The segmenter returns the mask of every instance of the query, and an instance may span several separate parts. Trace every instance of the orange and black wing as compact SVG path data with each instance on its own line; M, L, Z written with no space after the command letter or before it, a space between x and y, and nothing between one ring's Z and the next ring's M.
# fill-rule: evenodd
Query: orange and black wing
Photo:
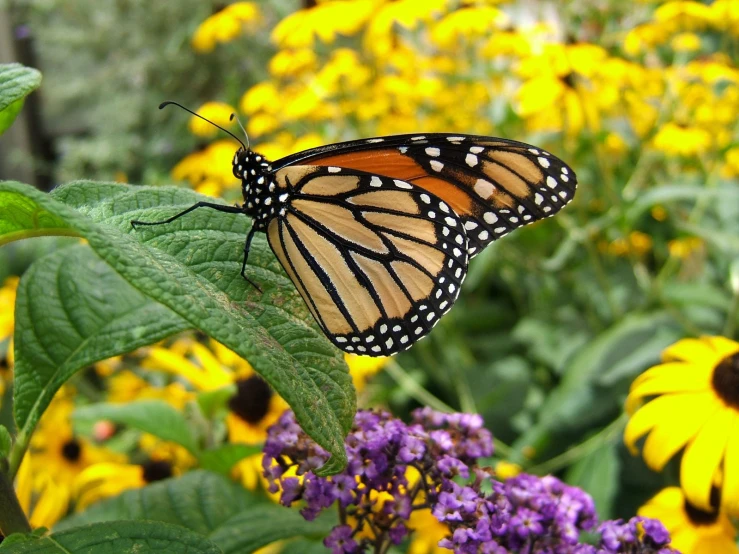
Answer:
M272 164L275 169L285 169L295 164L353 169L408 182L443 200L460 218L468 238L468 253L473 257L491 242L519 227L553 215L574 197L576 186L576 175L563 161L542 149L520 142L484 136L439 134L419 134L382 137L334 144L305 151L284 158Z
M278 184L291 188L291 197L285 211L271 221L266 232L270 245L321 327L334 344L348 352L373 355L389 355L404 349L428 333L455 301L467 272L468 244L462 221L448 203L426 190L404 181L348 168L288 165L275 173Z

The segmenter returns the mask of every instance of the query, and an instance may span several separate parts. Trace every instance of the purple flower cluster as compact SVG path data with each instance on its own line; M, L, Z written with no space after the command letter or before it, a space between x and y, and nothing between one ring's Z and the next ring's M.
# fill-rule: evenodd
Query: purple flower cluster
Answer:
M490 457L493 451L492 437L479 416L467 414L443 414L426 408L416 411L409 425L384 412L360 411L346 442L349 464L342 474L321 478L312 472L330 457L302 432L291 412L285 412L269 432L264 451L263 467L272 493L280 492L280 502L287 507L301 500L303 516L309 520L336 503L340 522L323 542L333 553L386 552L393 544L398 545L410 533L408 522L413 510L429 509L437 519L449 528L449 534L438 545L458 553L589 554L673 552L664 548L670 538L659 522L636 517L624 525L621 521L603 523L599 528L602 538L599 548L580 543L580 531L595 529L597 518L592 499L580 489L565 484L553 477L518 476L503 482L496 480L491 469L478 467L479 458Z

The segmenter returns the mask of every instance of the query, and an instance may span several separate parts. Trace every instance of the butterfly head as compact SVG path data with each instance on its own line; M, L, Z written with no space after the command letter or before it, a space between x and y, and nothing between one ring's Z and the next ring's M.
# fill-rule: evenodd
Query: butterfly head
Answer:
M233 172L235 177L245 183L255 182L259 177L263 177L267 174L271 172L271 164L266 158L250 149L246 149L240 148L235 154L233 160Z

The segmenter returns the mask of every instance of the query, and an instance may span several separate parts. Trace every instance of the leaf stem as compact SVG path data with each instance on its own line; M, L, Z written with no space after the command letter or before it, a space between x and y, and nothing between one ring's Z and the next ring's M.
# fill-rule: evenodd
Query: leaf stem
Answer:
M14 480L29 445L31 433L26 433L24 429L20 429L16 436L15 440L8 457L8 462L9 466L7 471L7 475L10 480Z
M32 529L21 507L13 486L12 480L7 473L7 461L2 460L0 471L0 532L6 537L13 533L30 533Z
M606 427L586 440L561 454L550 459L535 466L528 468L527 472L533 474L548 474L553 473L588 455L599 448L605 443L612 439L612 437L620 432L628 418L624 412Z
M4 234L0 239L0 246L19 240L28 238L52 236L82 237L80 233L73 229L67 228L44 228L40 229L31 229Z

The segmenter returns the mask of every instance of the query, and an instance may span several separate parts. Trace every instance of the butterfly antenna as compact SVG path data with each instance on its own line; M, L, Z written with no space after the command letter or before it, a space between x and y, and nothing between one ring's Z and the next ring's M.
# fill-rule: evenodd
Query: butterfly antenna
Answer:
M159 105L159 109L163 109L166 105L175 105L197 117L207 122L228 134L238 141L245 150L247 150L248 146L244 144L244 142L231 132L224 128L218 125L204 117L191 110L176 102L170 101L165 101Z
M244 127L241 122L238 118L233 112L230 117L230 121L236 120L239 126L242 130L243 131L246 138L247 144L247 148L249 147L250 143L248 135Z

